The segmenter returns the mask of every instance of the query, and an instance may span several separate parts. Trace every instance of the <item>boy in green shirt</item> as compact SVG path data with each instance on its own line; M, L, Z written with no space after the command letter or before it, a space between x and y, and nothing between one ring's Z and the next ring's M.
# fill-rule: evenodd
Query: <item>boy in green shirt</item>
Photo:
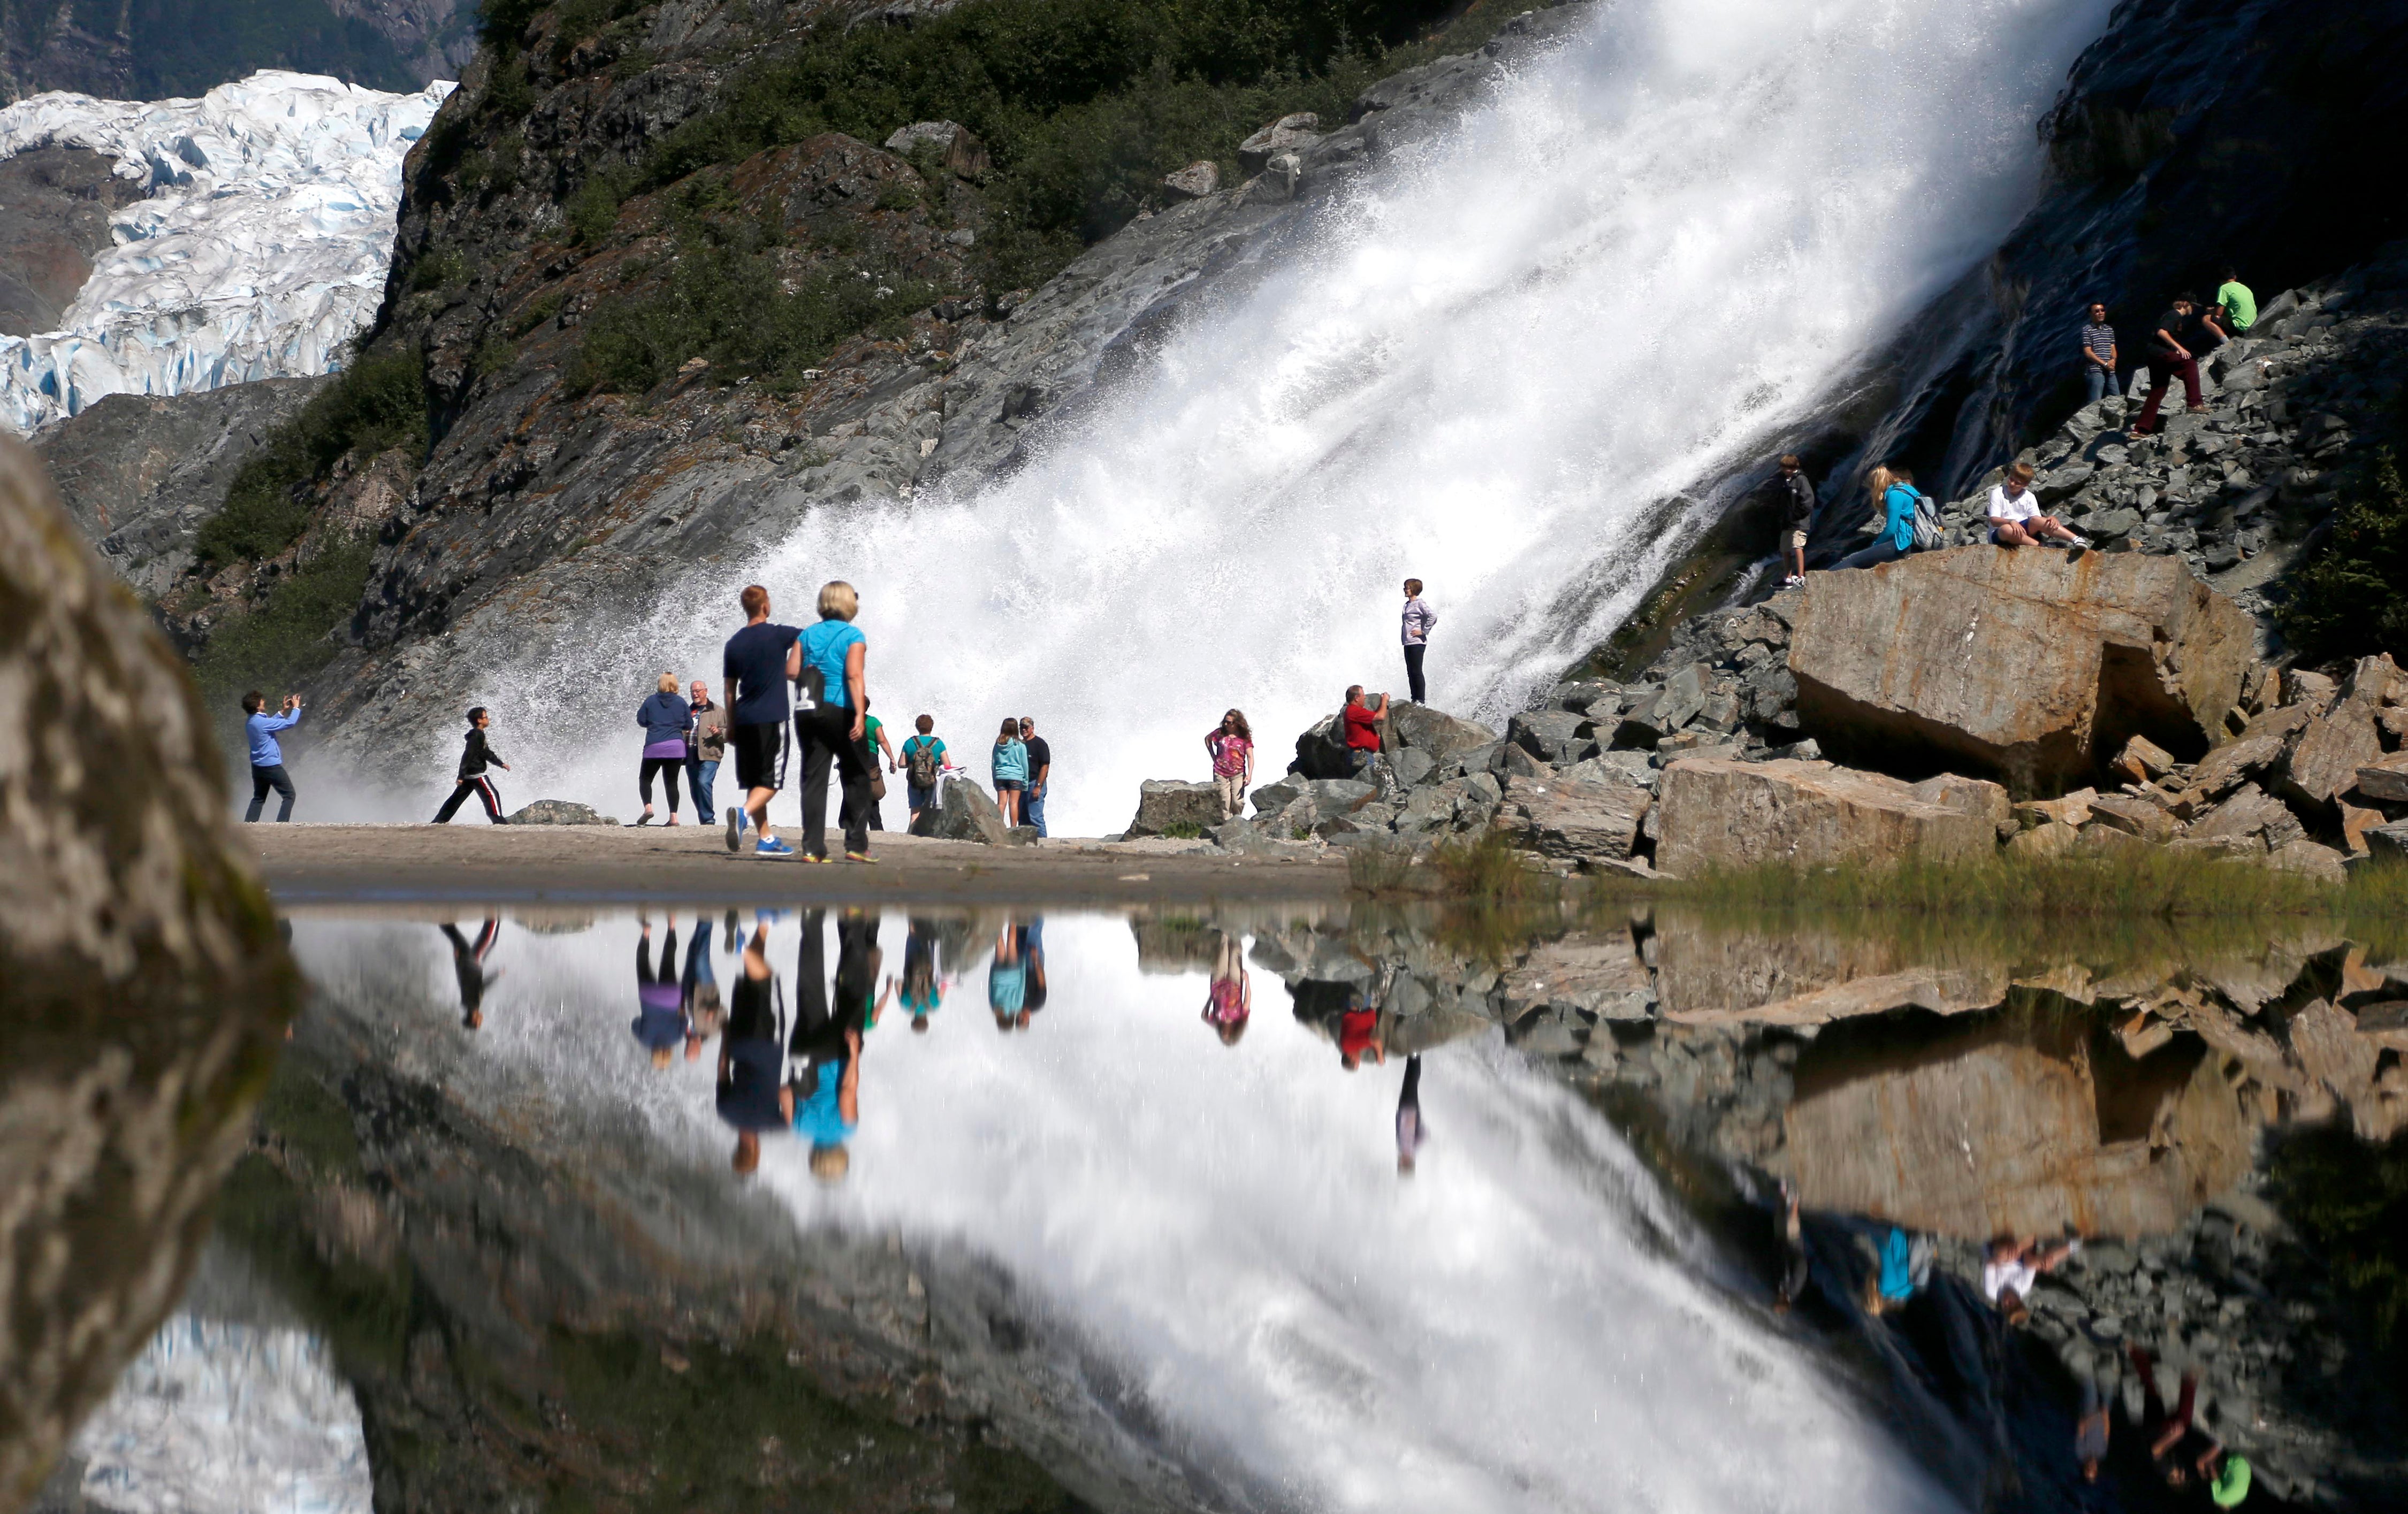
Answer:
M2216 321L2228 339L2244 335L2255 323L2258 311L2253 293L2238 279L2237 270L2227 268L2222 283L2215 293Z

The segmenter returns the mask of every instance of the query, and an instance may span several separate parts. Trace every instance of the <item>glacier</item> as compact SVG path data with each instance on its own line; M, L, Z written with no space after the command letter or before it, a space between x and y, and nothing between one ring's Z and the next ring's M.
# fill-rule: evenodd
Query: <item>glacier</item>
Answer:
M115 159L117 175L144 183L150 195L112 217L113 248L102 252L57 332L0 339L0 421L22 435L75 414L108 393L175 394L264 378L321 374L340 367L350 340L371 321L381 299L392 254L404 158L454 85L439 81L416 93L382 93L321 76L266 69L193 99L118 103L64 92L32 96L0 110L0 160L49 145L87 149Z

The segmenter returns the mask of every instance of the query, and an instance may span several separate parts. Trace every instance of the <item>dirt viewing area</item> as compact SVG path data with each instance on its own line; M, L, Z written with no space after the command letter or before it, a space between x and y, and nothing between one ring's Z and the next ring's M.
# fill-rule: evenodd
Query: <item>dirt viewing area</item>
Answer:
M244 826L239 834L280 906L341 900L605 901L924 903L943 904L1199 901L1238 896L1257 899L1330 899L1345 894L1350 878L1342 851L1316 859L1231 856L1204 843L1157 839L1116 842L1063 838L1022 846L992 846L879 833L877 863L813 864L782 859L728 852L718 828L429 826L415 824L296 824Z

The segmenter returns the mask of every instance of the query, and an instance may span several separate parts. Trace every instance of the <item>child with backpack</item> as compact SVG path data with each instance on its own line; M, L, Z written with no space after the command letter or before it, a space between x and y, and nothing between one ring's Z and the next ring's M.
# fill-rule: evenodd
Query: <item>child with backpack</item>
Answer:
M916 717L914 726L918 734L905 740L900 749L901 765L906 775L909 815L907 829L916 832L922 813L935 807L937 783L946 765L946 745L933 735L933 716L924 713Z
M1912 469L1896 465L1885 470L1888 481L1880 497L1885 512L1885 528L1871 544L1834 564L1835 569L1869 567L1902 558L1914 550L1931 550L1941 542L1936 508L1914 488Z

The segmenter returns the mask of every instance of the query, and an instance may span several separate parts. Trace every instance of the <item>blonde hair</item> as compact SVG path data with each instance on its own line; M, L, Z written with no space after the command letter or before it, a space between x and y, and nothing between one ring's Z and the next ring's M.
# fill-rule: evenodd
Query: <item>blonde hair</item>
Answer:
M819 593L817 609L821 618L852 621L858 610L858 596L853 586L843 580L832 580L824 585Z
M672 672L663 672L656 682L660 693L674 693L678 692L680 687L680 680L677 675Z
M1885 465L1877 465L1867 475L1867 490L1869 494L1877 504L1881 502L1894 479L1891 470Z
M2018 461L2012 464L2007 471L2009 477L2019 482L2028 484L2035 476L2035 468L2029 463Z

